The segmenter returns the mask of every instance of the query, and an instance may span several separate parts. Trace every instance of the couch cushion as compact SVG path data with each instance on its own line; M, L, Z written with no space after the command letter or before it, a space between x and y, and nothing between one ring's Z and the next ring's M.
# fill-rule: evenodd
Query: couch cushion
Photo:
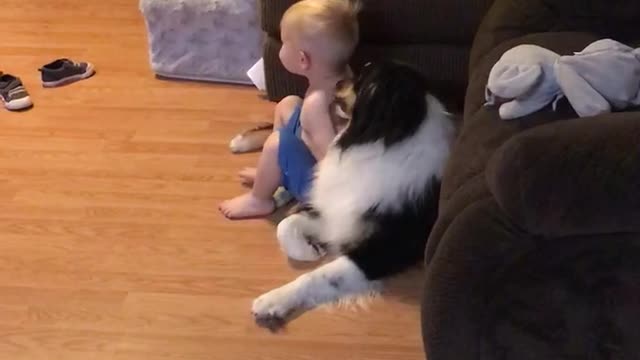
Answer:
M382 46L375 44L361 44L353 57L352 66L356 72L367 62L391 58L408 63L418 68L430 82L430 86L448 106L453 111L462 107L462 100L468 76L466 71L469 52L468 47L454 45L434 44L409 44L389 46ZM281 44L276 38L267 37L265 45L265 63L267 88L271 100L278 100L287 95L304 93L306 81L285 71L279 60L278 55Z
M441 42L461 44L470 44L481 19L494 0L362 0L363 8L360 18L361 38L363 42L382 44L412 44L432 42ZM263 30L273 37L278 37L280 20L285 10L297 0L261 0L261 13Z

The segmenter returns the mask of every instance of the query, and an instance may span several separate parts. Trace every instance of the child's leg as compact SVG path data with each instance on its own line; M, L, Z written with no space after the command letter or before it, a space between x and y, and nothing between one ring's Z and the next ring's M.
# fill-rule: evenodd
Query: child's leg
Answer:
M268 215L274 211L275 207L273 196L274 192L281 185L281 171L278 164L279 138L279 133L275 132L268 137L258 163L255 180L251 191L245 194L223 202L219 207L220 211L227 217L231 219L236 219L260 217Z
M290 95L282 99L276 106L274 114L274 131L276 131L280 128L287 124L287 123L295 112L296 108L302 105L302 98L294 95Z
M277 104L274 113L273 131L275 132L287 124L295 112L297 107L301 106L303 99L297 96L292 95L286 97ZM243 185L248 187L252 186L255 181L256 173L256 168L249 167L242 170L238 174ZM255 138L256 144L262 141ZM256 146L248 146L252 148Z
M246 167L238 173L242 185L248 187L252 187L255 181L256 176L257 172L257 168L253 167Z

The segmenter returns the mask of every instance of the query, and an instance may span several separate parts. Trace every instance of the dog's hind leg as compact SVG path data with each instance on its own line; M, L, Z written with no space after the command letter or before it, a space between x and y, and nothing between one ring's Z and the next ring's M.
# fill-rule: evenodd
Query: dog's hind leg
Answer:
M257 324L275 331L283 327L289 320L303 312L323 304L334 302L348 296L353 296L379 290L381 284L376 281L370 281L355 263L349 257L341 256L333 261L299 277L295 280L279 288L273 290L259 297L253 302L252 311Z

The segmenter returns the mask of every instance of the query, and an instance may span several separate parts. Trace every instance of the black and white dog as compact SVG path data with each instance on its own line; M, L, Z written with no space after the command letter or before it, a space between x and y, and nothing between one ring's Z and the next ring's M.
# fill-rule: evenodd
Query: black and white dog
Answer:
M422 258L428 236L437 216L440 181L454 135L454 126L442 103L430 94L426 81L418 72L407 66L393 63L366 66L356 81L340 89L336 101L341 115L349 121L318 166L309 206L285 219L278 225L277 234L282 249L290 258L305 261L315 261L326 255L337 257L333 260L283 286L258 297L253 303L252 311L258 325L277 330L295 315L325 303L379 290L382 279L413 266Z

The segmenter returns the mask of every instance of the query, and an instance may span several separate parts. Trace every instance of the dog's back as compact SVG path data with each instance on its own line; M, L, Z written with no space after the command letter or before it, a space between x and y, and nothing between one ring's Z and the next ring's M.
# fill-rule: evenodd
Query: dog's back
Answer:
M319 215L322 231L318 238L324 247L347 254L360 266L370 279L376 279L411 266L421 257L428 235L437 215L440 182L453 135L453 125L440 102L431 95L423 94L422 98L426 105L424 112L415 114L420 117L419 125L412 133L408 132L403 136L395 135L397 140L386 144L385 137L388 133L381 131L379 139L361 143L355 137L351 142L339 141L320 164L312 192L311 205ZM395 121L384 118L376 121ZM351 122L359 120L354 117Z

